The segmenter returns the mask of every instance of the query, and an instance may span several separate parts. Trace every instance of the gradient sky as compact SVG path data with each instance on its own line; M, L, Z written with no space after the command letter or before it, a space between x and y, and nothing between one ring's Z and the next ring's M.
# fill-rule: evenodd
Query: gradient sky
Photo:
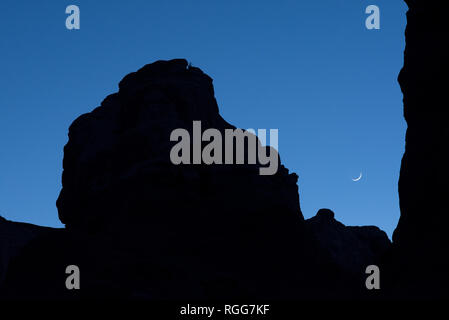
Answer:
M137 1L39 1L3 0L0 11L1 65L0 88L0 212L6 219L60 227L55 204L61 185L63 146L67 143L67 128L76 117L93 109L108 95L118 90L118 83L126 74L158 59L185 58L212 77L221 114L229 122L241 128L279 128L279 150L285 166L298 174L301 206L305 218L313 217L319 208L332 208L338 220L348 225L377 225L391 235L399 217L397 184L406 128L402 115L402 95L396 79L403 60L405 18L406 6L401 0L251 1L169 1L165 0ZM79 5L81 13L81 30L65 29L65 7L71 4ZM365 29L365 8L372 3L380 7L381 14L381 30ZM350 180L359 176L362 171L363 177L358 183Z

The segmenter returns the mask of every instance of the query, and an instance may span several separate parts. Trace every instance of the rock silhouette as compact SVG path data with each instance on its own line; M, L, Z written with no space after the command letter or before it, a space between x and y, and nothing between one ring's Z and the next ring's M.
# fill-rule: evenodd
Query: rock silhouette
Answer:
M186 60L157 61L127 76L119 84L119 92L106 98L99 108L78 118L70 127L68 144L64 148L63 188L57 202L60 219L68 228L87 229L107 226L117 220L130 219L151 220L153 225L166 224L173 226L173 218L166 212L185 212L184 216L179 215L177 219L182 229L188 222L194 229L198 219L202 224L210 218L210 223L219 222L211 236L216 236L219 229L226 233L227 223L235 224L235 219L246 219L243 224L255 227L267 217L258 214L264 210L277 211L288 219L297 219L299 225L304 220L300 210L297 185L297 176L281 166L274 176L259 176L259 165L173 165L170 159L170 151L175 142L170 141L170 133L177 128L183 128L191 132L193 121L201 121L202 129L215 128L221 131L234 128L219 115L211 79L196 67L189 67Z
M400 172L399 189L401 216L393 236L394 248L394 265L393 286L399 295L417 298L429 298L446 296L449 283L449 265L448 261L449 243L448 223L449 209L447 201L449 197L449 113L447 101L449 42L448 44L445 12L440 1L411 1L406 1L409 7L407 15L406 42L403 68L400 73L399 80L404 97L404 115L407 122L406 144Z
M174 165L169 157L173 143L169 135L175 128L184 128L192 134L192 121L201 121L203 129L216 128L221 131L235 128L220 116L211 78L182 59L154 62L124 77L119 84L119 91L107 97L99 107L75 120L69 130L69 140L64 149L62 188L57 203L60 220L66 225L64 229L47 229L20 225L0 220L0 246L8 249L1 254L0 271L8 269L0 290L1 297L8 299L71 299L110 298L159 300L282 299L373 299L423 297L442 297L447 283L447 180L448 112L443 97L447 67L447 42L444 37L442 10L434 10L436 2L408 1L409 6L405 60L399 79L404 95L404 113L408 124L406 150L402 163L399 185L401 216L392 245L385 233L376 227L346 227L335 219L335 214L330 209L320 209L315 217L304 221L300 206L296 174L289 172L279 159L279 170L272 176L259 175L260 164L218 165ZM378 264L387 272L381 291L370 291L365 288L365 267L370 264ZM79 265L82 275L81 290L66 290L64 269L71 264ZM17 245L10 246L10 239L17 239Z

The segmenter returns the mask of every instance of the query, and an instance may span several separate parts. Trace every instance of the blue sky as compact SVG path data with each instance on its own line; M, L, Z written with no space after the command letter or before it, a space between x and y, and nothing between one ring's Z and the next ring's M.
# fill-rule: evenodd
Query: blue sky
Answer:
M61 185L63 147L67 141L67 129L74 119L98 106L107 95L117 91L118 82L128 73L159 59L185 58L212 77L221 114L229 122L241 128L279 128L279 149L284 164L299 175L301 208L306 219L313 216L319 208L327 207L335 211L336 218L347 225L378 225L391 236L399 217L397 184L406 128L402 115L402 95L396 80L403 58L406 5L401 0L249 1L102 1L39 1L3 0L0 12L1 59L0 94L0 215L12 220L60 227L55 204ZM65 7L71 4L79 5L81 13L81 30L65 29ZM381 14L381 30L365 29L365 8L372 3L379 6ZM363 177L358 183L350 180L359 176L362 171Z

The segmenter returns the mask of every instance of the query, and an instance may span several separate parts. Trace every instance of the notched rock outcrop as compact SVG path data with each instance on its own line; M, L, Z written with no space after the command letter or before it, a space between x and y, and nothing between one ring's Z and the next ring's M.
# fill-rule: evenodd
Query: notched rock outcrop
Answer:
M329 209L320 209L315 216L305 221L306 225L318 243L320 247L341 270L360 278L365 277L364 271L368 265L379 265L382 261L383 256L391 249L391 243L386 233L375 226L346 226L334 218L334 212Z

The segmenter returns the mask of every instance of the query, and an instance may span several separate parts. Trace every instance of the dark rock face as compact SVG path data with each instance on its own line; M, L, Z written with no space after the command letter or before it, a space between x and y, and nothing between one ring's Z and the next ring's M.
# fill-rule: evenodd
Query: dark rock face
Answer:
M404 115L408 125L406 136L406 148L402 161L399 184L401 217L393 236L395 269L393 279L394 286L400 295L409 295L415 297L436 297L447 296L448 281L449 223L449 112L447 101L449 50L446 21L447 12L443 7L443 1L411 1L406 1L409 7L407 15L406 44L403 68L400 73L399 80L404 97Z
M306 220L306 225L324 252L326 252L337 267L346 273L353 274L354 277L366 277L363 272L368 265L378 265L382 262L382 258L390 249L391 244L385 232L374 226L345 226L334 218L334 212L328 209L320 209L315 217Z
M0 287L5 278L8 267L12 259L13 259L20 253L21 249L33 239L38 236L48 232L53 229L25 223L12 222L7 220L0 216Z

